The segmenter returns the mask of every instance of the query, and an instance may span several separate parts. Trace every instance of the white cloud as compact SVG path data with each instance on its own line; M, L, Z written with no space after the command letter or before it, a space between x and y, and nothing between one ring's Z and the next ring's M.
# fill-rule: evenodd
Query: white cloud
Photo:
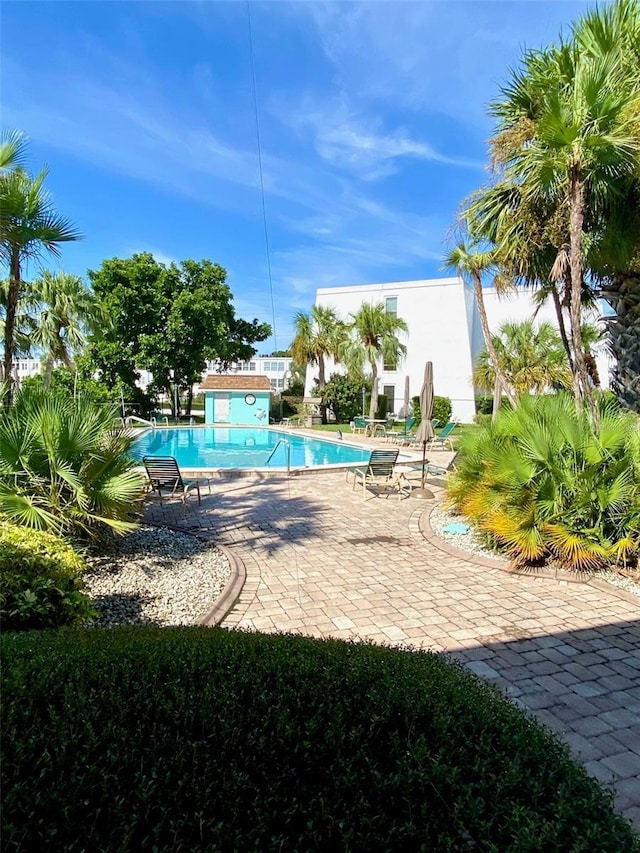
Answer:
M272 100L271 108L281 120L301 136L311 133L317 153L328 163L369 181L388 176L399 170L398 159L407 158L481 170L484 163L445 155L426 142L417 139L405 128L400 127L386 131L381 116L372 117L364 113L359 114L350 106L346 92L339 96L321 105L306 95L298 108L291 110L290 101L284 98Z

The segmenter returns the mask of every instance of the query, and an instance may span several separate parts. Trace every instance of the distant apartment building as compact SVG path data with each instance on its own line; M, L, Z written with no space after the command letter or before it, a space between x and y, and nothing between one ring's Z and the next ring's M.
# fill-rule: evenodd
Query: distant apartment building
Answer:
M227 376L239 375L264 376L268 378L271 390L275 393L280 393L288 386L291 375L292 357L254 356L252 359L233 363L224 370L218 360L212 360L208 361L202 375L201 383L210 375ZM139 384L144 390L152 381L154 376L148 371L139 369L140 377ZM195 384L193 393L198 393L200 389L200 384Z
M396 365L380 365L378 390L387 397L390 412L402 413L405 381L408 375L411 397L420 394L426 360L433 363L434 393L451 398L454 417L464 422L471 422L475 413L475 395L472 377L474 364L484 345L477 304L473 288L458 277L440 279L322 288L317 290L315 304L335 308L339 316L344 319L359 309L363 302L384 304L387 311L401 317L408 324L408 335L402 339L407 348L406 357ZM505 321L521 321L535 315L537 322L547 321L558 327L554 307L549 302L536 311L531 292L521 288L510 294L500 297L494 288L485 288L483 292L490 329L494 335ZM603 347L595 354L602 385L607 388L611 363ZM306 376L305 395L310 395L317 378L317 370L310 366ZM333 372L344 372L344 367L328 361L326 368L327 377ZM599 315L595 314L591 321L597 320Z
M257 376L266 376L269 380L271 390L276 393L281 393L288 385L291 374L292 357L261 356L254 356L251 360L233 363L227 370L220 370L220 363L216 361L208 361L203 380L208 375L213 374L224 375L249 374Z
M16 358L13 364L13 373L18 385L20 385L24 379L32 377L39 374L43 371L43 366L40 359L32 358Z

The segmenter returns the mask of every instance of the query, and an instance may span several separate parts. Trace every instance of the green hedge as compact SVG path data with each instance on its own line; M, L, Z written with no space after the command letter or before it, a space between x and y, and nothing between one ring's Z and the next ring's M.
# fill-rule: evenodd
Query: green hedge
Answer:
M93 613L88 596L84 594L82 576L85 569L84 560L71 546L55 535L18 526L0 520L0 620L5 630L16 630L51 627L73 623L89 617Z
M162 629L146 628L5 635L2 731L4 789L3 850L90 851L462 851L557 850L590 853L638 850L627 823L613 812L610 799L554 736L465 670L436 656L358 644L197 628Z
M452 412L452 404L450 398L437 395L434 395L432 418L439 420L438 429L444 427L446 423L450 421ZM412 398L413 415L416 419L416 422L419 423L421 419L420 402L420 397L416 396Z

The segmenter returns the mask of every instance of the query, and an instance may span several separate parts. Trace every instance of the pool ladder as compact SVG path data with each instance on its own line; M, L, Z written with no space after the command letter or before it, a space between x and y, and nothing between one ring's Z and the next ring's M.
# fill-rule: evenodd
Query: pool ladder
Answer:
M265 467L268 466L276 451L281 444L286 447L287 469L287 473L289 476L291 472L290 467L290 443L288 440L280 438L277 442L265 463Z

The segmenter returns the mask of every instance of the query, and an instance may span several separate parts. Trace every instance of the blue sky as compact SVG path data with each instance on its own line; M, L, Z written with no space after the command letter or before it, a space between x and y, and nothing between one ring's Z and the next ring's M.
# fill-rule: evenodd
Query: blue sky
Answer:
M278 349L290 344L294 312L311 308L316 287L442 276L441 261L460 200L486 180L486 143L492 128L485 109L526 47L540 47L555 39L588 5L574 2L453 2L250 3ZM4 2L2 11L0 95L3 127L19 127L31 137L30 158L34 170L46 162L51 170L49 181L59 211L73 220L85 235L83 242L64 247L61 267L82 276L108 258L149 250L162 261L209 258L227 268L238 315L272 322L258 166L247 4L243 2ZM271 339L259 347L265 353L275 346Z

